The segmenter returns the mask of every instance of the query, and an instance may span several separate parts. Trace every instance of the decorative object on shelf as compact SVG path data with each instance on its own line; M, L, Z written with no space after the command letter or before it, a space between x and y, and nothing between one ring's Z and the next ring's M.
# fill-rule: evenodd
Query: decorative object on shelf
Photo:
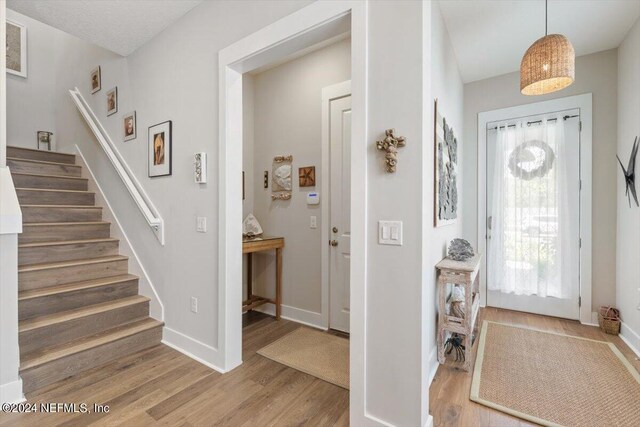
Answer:
M194 178L196 183L207 183L207 156L206 152L199 152L194 155ZM243 183L243 191L244 189L244 181ZM244 171L243 174L244 177Z
M117 87L114 87L114 88L110 90L106 93L107 99L107 116L110 116L118 112L118 100Z
M315 186L315 166L310 166L304 167L299 168L299 187L310 187Z
M166 121L148 128L148 177L168 176L172 174L172 121Z
M638 137L636 135L632 149L628 165L629 166L625 169L619 157L616 156L622 169L625 181L626 187L625 195L628 197L629 205L631 208L631 198L632 196L637 206L640 206L637 196L635 184L635 169L636 159L638 151L639 145Z
M243 221L243 238L250 238L262 235L263 231L258 221L252 213L249 213Z
M528 49L522 59L520 70L520 90L523 95L541 95L558 91L572 84L575 78L575 51L570 41L564 35L556 34L547 35L547 0L545 0L545 36L534 42Z
M475 255L472 247L468 241L464 239L458 238L454 238L451 242L448 249L448 257L456 261L465 261L471 258Z
M398 162L398 148L404 147L406 144L406 138L402 136L396 137L394 134L395 130L393 128L385 130L385 139L376 142L377 149L385 152L386 171L393 174L396 170L396 166Z
M513 150L509 156L508 168L514 177L527 181L537 178L543 178L552 169L555 158L553 150L548 144L540 140L530 140L521 144Z
M93 94L101 90L101 70L100 66L98 66L90 72L91 89L91 93Z
M47 151L51 151L51 147L52 137L53 133L48 131L37 131L37 148L40 149L40 145L44 143L47 147Z
M437 227L452 224L457 220L458 199L456 171L457 157L457 140L454 135L453 129L449 127L446 121L441 115L438 109L438 99L435 100L434 115L435 176L434 225Z
M618 335L620 331L621 323L620 313L618 309L608 306L601 306L598 313L598 323L601 330L607 334Z
M458 318L463 319L465 318L465 291L463 287L459 286L453 286L451 293L449 314Z
M290 200L292 193L292 167L293 155L288 155L286 156L278 156L274 157L272 171L272 194L271 196L272 200Z
M6 19L6 69L7 73L22 77L27 79L27 27L12 21Z
M137 138L137 133L136 112L134 111L124 115L123 119L123 123L124 141L128 141Z
M264 178L263 184L263 188L266 189L268 188L269 184L269 173L268 171L264 171L263 180Z
M456 333L452 333L450 337L446 341L444 346L445 348L445 354L450 355L455 349L455 361L460 362L465 362L465 345L463 344L464 336L460 334Z

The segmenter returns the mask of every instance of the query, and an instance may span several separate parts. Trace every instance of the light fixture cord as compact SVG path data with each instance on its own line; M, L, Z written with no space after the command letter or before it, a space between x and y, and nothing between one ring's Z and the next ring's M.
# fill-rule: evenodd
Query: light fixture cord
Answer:
M549 35L548 34L548 0L545 0L545 36Z

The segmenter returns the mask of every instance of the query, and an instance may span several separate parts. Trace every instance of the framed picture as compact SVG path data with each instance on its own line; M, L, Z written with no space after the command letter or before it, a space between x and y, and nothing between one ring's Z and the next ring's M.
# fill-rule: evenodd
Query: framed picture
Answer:
M458 203L457 182L457 147L458 143L457 139L454 135L453 129L449 126L445 118L441 114L439 109L438 101L436 98L434 110L434 123L435 169L434 226L437 227L448 225L454 223L457 218Z
M116 113L117 113L118 109L117 86L106 93L107 97L107 116L110 116Z
M167 176L172 174L171 162L172 148L172 121L166 121L150 127L148 131L148 173L149 177Z
M299 167L299 187L311 187L315 186L315 166L311 166L307 167Z
M101 69L99 65L98 67L91 71L90 75L91 87L91 93L93 94L101 90Z
M123 120L123 129L124 141L128 141L136 138L137 136L136 111L124 115Z
M27 28L23 25L14 22L6 19L6 68L7 72L27 79Z

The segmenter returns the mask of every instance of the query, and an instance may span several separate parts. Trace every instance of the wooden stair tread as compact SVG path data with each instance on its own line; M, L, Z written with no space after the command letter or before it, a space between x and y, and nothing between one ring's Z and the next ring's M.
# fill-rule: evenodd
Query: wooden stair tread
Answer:
M61 175L41 174L28 173L18 172L12 172L12 175L34 176L38 177L42 177L58 179L80 180L84 181L88 181L88 179L86 178Z
M53 227L58 226L91 225L106 225L111 223L107 221L86 221L84 222L53 222L31 223L24 223L22 227Z
M146 318L141 320L121 325L115 328L56 347L47 348L43 354L37 353L25 355L21 360L20 371L21 373L25 371L59 359L104 345L154 328L163 326L165 324L152 318Z
M41 242L29 243L19 244L17 248L30 248L37 247L56 246L78 244L89 243L93 243L110 242L119 241L119 239L110 237L108 238L89 239L75 240L64 240Z
M51 314L27 319L19 322L19 333L25 332L55 324L104 312L150 301L150 298L140 295L129 297L83 307L71 310Z
M118 255L112 255L105 257L89 258L74 260L26 265L18 267L18 273L22 272L42 270L53 268L58 268L82 265L114 261L127 260L128 256Z
M65 153L56 151L44 150L30 148L26 147L16 146L8 144L7 143L7 148L17 149L22 150L32 151L36 152L49 153L64 155L71 156L75 157L75 154Z
M64 208L85 209L101 209L103 208L99 206L83 205L42 205L24 204L26 205L21 205L21 208Z
M82 166L73 164L57 162L48 161L31 159L14 157L6 157L6 160L8 160L20 162L26 162L39 164L54 165L68 167L82 168ZM65 153L57 153L60 154L67 154ZM38 150L41 151L43 150Z
M86 190L78 190L56 189L40 188L26 187L18 187L20 188L15 188L17 192L18 191L40 191L44 192L67 193L74 193L91 194L95 194L95 192ZM46 205L49 206L51 205Z
M18 297L18 301L23 301L48 296L89 289L107 285L121 283L133 280L140 279L137 275L127 274L125 275L119 275L83 281L31 290L24 291L20 291Z

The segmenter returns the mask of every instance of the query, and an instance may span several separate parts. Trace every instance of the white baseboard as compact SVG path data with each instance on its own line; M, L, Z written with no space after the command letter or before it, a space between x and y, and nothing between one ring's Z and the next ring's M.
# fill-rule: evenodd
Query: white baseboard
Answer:
M321 313L314 312L286 305L282 305L282 318L306 325L315 328L326 330L327 328L323 323ZM275 314L275 308L273 304L266 304L255 309L257 311L274 316Z
M220 355L217 349L169 328L165 326L163 329L163 336L162 343L205 365L218 372L223 373L227 372L219 366Z
M23 386L22 379L19 379L10 383L0 385L0 403L20 403L26 400L23 393Z
M434 425L433 422L433 416L431 415L429 415L427 419L427 422L425 423L425 427L432 427Z
M621 328L619 336L631 349L639 358L640 356L640 335L634 331L626 324L623 321L621 324Z
M428 361L429 370L428 385L430 386L434 379L437 372L437 370L440 365L437 359L437 345L433 349L429 357L429 363Z

